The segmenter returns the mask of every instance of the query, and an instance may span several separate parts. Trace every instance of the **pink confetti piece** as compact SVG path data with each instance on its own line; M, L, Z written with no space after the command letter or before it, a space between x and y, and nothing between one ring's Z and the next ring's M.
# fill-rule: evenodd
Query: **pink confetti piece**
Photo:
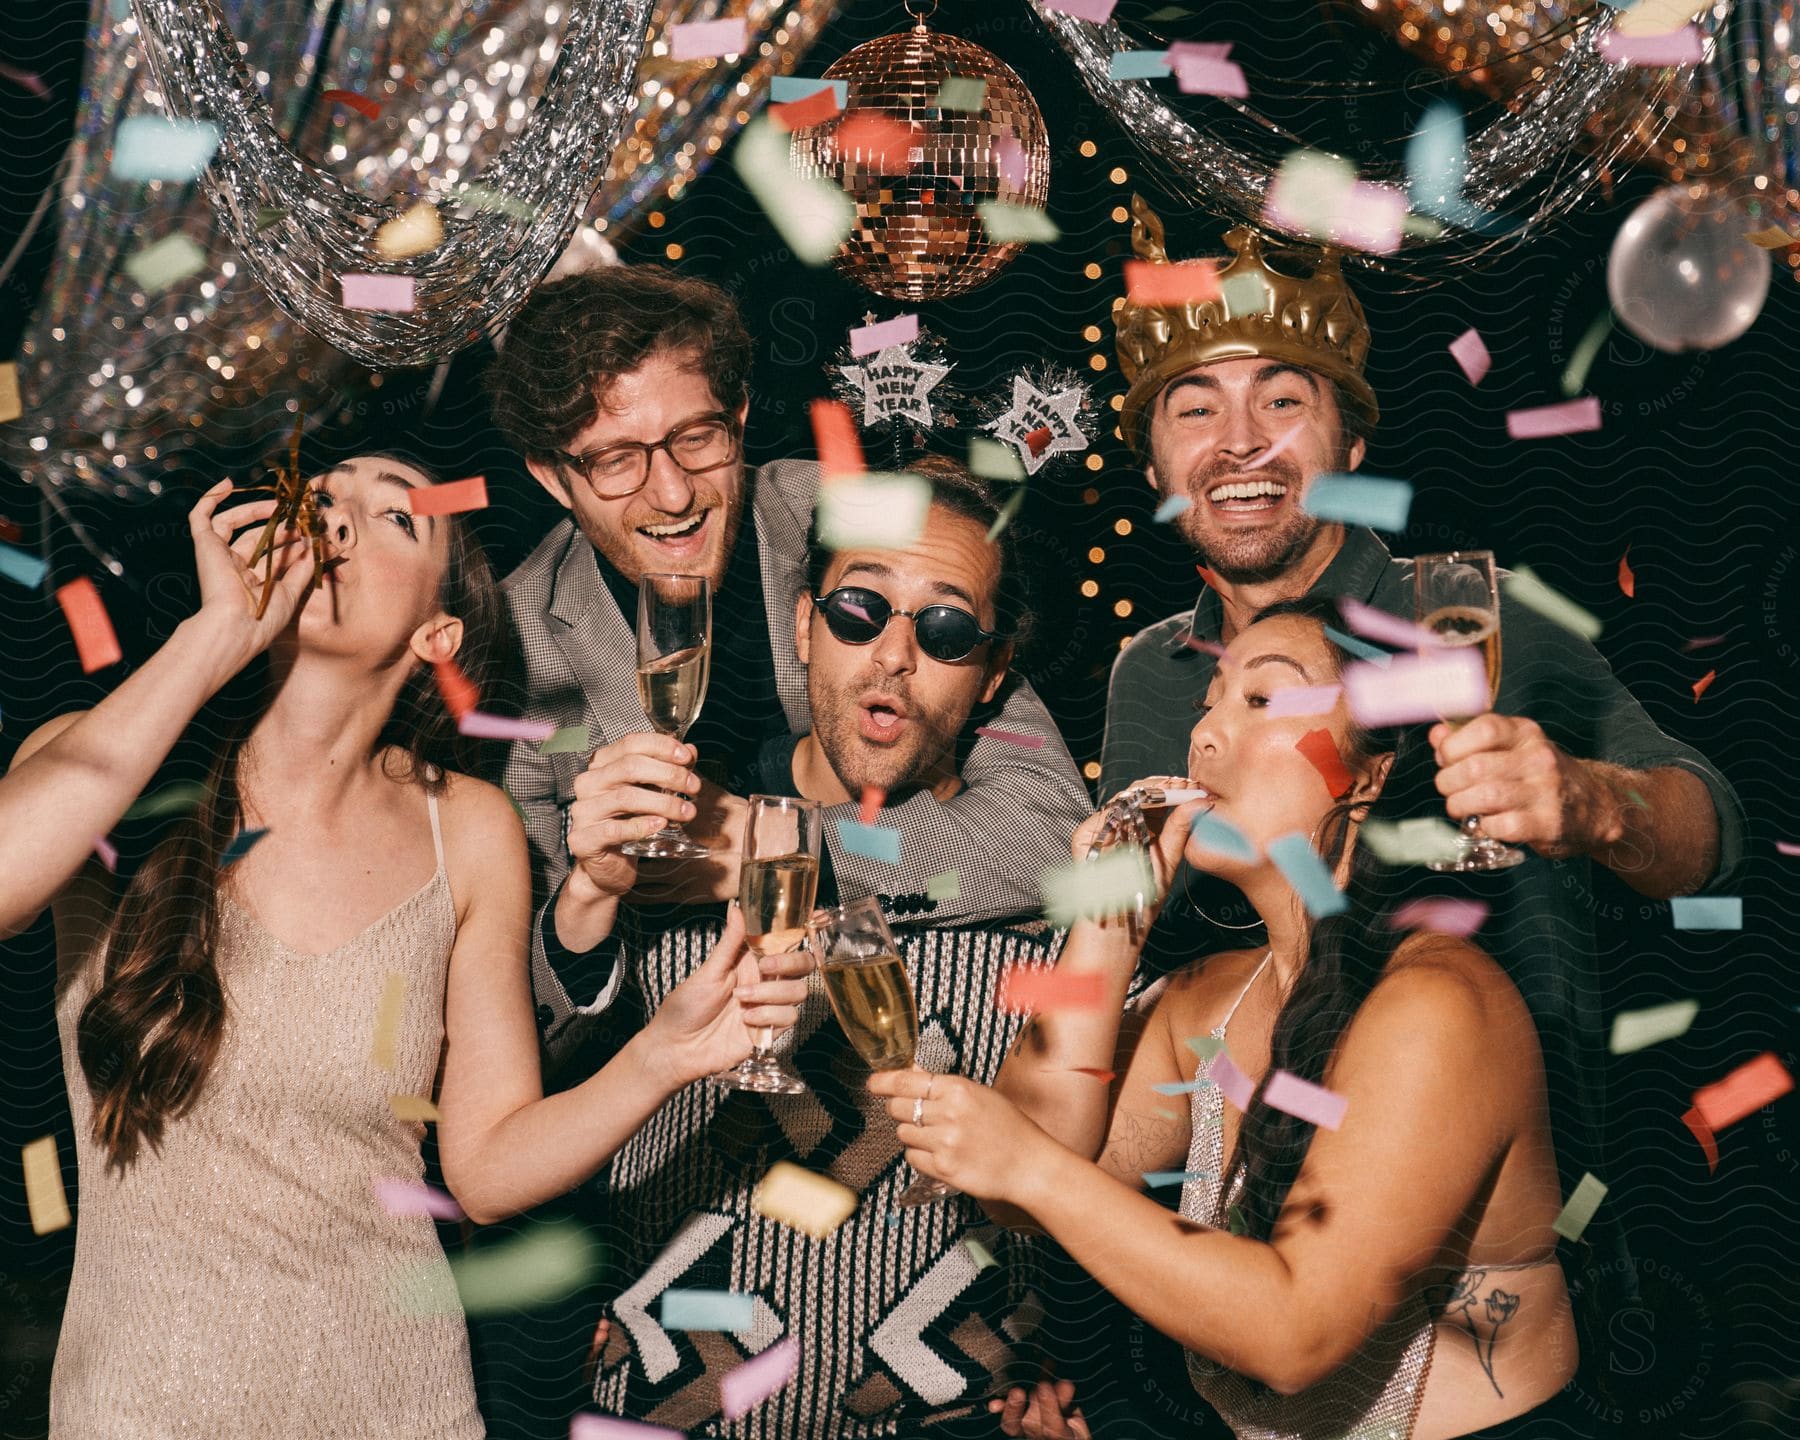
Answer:
M685 1440L685 1432L616 1417L581 1412L572 1417L569 1440Z
M1684 653L1721 643L1727 638L1724 634L1695 637L1685 641L1681 648Z
M412 514L416 516L440 516L487 508L489 503L485 477L479 476L409 491L409 502Z
M1791 857L1800 857L1800 844L1786 841L1777 841L1775 844L1777 851L1783 855Z
M342 290L342 304L346 309L391 312L411 312L414 308L414 278L409 276L362 274L344 274L339 277Z
M1179 41L1171 44L1166 53L1171 66L1177 66L1192 60L1206 60L1219 61L1228 59L1233 46L1232 42L1203 42Z
M1466 938L1478 929L1489 913L1489 907L1481 901L1459 898L1426 898L1407 902L1390 917L1390 928L1397 930L1421 929Z
M399 1219L420 1216L455 1222L464 1218L464 1210L451 1195L422 1182L395 1178L376 1179L373 1183L374 1191L389 1215Z
M1295 1075L1287 1070L1277 1070L1268 1080L1263 1093L1264 1102L1274 1108L1325 1129L1336 1130L1340 1128L1347 1106L1346 1097Z
M1339 600L1339 610L1352 633L1405 650L1437 651L1445 648L1433 633L1408 620L1395 616L1389 612L1344 597Z
M1104 24L1108 22L1116 5L1116 0L1044 0L1042 7L1045 11L1063 13L1098 24Z
M1449 352L1459 365L1471 385L1479 385L1491 369L1491 356L1479 332L1473 326L1448 345Z
M848 334L852 355L858 357L869 355L889 347L918 341L918 314L905 314L889 320L852 329Z
M1508 436L1516 440L1542 438L1598 430L1602 427L1600 403L1597 397L1585 397L1572 401L1538 407L1509 411L1506 418Z
M470 710L458 717L458 731L472 738L540 743L549 739L558 728L551 722L531 721L489 714L478 710Z
M0 61L0 76L16 84L31 93L40 100L49 100L52 96L51 90L37 74L23 70Z
M1297 441L1305 427L1296 426L1283 434L1265 453L1242 468L1247 471L1260 469L1279 457Z
M1177 61L1171 53L1170 59L1179 90L1185 94L1203 94L1243 99L1248 98L1247 80L1241 68L1232 62L1218 58L1193 56Z
M1220 1089L1223 1094L1241 1111L1247 1111L1255 1091L1255 1083L1238 1068L1227 1053L1221 1051L1213 1060L1207 1070L1207 1075Z
M1226 648L1217 642L1197 637L1190 633L1182 637L1182 644L1187 648L1212 655L1222 662L1226 659Z
M729 1420L740 1419L756 1406L789 1384L797 1371L799 1349L797 1339L791 1337L772 1346L760 1355L722 1376L719 1382L722 1414Z
M748 44L745 19L740 18L701 22L676 23L668 26L665 35L669 45L670 58L675 61L689 61L744 53Z
M1479 651L1472 647L1442 649L1428 656L1396 655L1384 666L1368 662L1355 662L1344 671L1345 691L1351 712L1363 725L1372 727L1474 717L1490 708L1486 671Z
M1042 748L1045 743L1044 737L1033 736L989 726L977 726L975 734L1026 748L1035 749Z
M1003 133L996 137L993 144L1000 177L1012 191L1022 191L1026 184L1028 164L1028 158L1020 141L1013 134Z
M96 854L109 873L116 873L119 855L116 847L104 836L94 838L93 847Z
M1699 63L1703 57L1702 37L1696 27L1689 25L1666 34L1643 36L1626 36L1613 31L1601 36L1596 47L1604 58L1616 64L1646 67L1670 67Z

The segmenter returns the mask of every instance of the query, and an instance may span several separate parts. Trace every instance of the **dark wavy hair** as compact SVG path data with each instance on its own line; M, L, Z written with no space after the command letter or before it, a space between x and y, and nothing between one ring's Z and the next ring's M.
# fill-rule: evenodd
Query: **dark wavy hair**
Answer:
M513 446L530 460L552 464L565 452L571 439L593 422L612 382L658 352L692 350L719 406L734 415L746 403L753 350L734 298L720 286L654 265L600 267L541 286L509 324L502 354L487 366L484 381L494 422Z
M222 854L242 827L243 746L255 717L229 729L211 763L204 798L196 813L177 822L139 868L119 901L109 934L102 983L81 1011L77 1027L77 1053L93 1099L95 1139L120 1172L135 1161L143 1145L158 1146L166 1123L186 1113L199 1098L224 1036L225 996L215 961ZM421 663L408 678L376 742L386 774L436 794L444 789L447 770L470 771L475 764L474 742L459 734L438 693L431 668ZM470 528L458 517L447 517L449 552L439 604L464 624L457 664L485 691L504 624L503 603L494 575ZM439 483L432 472L401 453L358 452L407 464Z
M1348 1025L1381 976L1402 937L1390 927L1382 865L1365 844L1354 848L1345 893L1349 909L1311 924L1305 964L1273 1023L1268 1076L1281 1069L1318 1084ZM1244 1181L1238 1205L1248 1235L1267 1240L1310 1145L1315 1128L1309 1123L1266 1104L1266 1075L1243 1118L1226 1177L1243 1167ZM1352 719L1347 730L1344 761L1354 768L1390 751L1396 755L1389 779L1399 770L1407 733L1401 728L1370 730ZM1336 870L1362 807L1344 799L1327 812L1316 845L1328 869ZM1310 594L1265 607L1252 623L1288 616L1337 628L1342 622L1334 599ZM1327 644L1341 674L1344 655L1335 644ZM1380 816L1381 796L1366 811Z

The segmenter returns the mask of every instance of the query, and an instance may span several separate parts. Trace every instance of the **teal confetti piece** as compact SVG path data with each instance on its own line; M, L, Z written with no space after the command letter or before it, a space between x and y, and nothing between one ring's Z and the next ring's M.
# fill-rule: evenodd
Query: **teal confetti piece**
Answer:
M124 262L124 268L134 283L151 296L158 294L207 267L204 251L187 235L178 233L169 236L137 252Z
M1061 231L1044 211L1033 207L986 200L976 207L990 239L996 243L1049 243L1060 239Z
M1452 858L1459 852L1459 832L1445 820L1435 817L1424 817L1398 822L1367 821L1361 829L1360 837L1381 860L1390 865L1419 865Z
M885 1218L885 1223L888 1228L893 1229L897 1229L901 1223L902 1219L901 1213L897 1211L891 1211Z
M221 867L229 866L245 856L268 832L266 828L240 831L231 841L222 855L220 862Z
M1608 1187L1590 1173L1584 1173L1562 1210L1553 1221L1551 1227L1556 1234L1572 1242L1579 1239L1608 1192Z
M965 1236L963 1242L973 1259L978 1273L987 1268L996 1267L998 1263L991 1253L980 1240L973 1236Z
M1295 832L1272 840L1267 848L1268 856L1299 895L1309 913L1316 921L1348 910L1348 899L1337 889L1327 868L1305 835Z
M1190 497L1185 495L1174 495L1163 500L1156 509L1153 519L1156 523L1164 523L1177 517L1191 508L1193 503Z
M1143 1172L1142 1177L1149 1188L1156 1188L1215 1180L1217 1175L1211 1172L1162 1171Z
M892 827L875 825L865 825L856 820L840 819L836 823L840 842L849 853L896 866L900 863L900 832Z
M1264 281L1256 275L1236 275L1220 281L1221 296L1231 317L1236 318L1244 315L1266 313L1270 308L1269 292Z
M1117 81L1166 78L1173 72L1165 51L1125 51L1112 53L1109 63L1109 79Z
M1227 1227L1230 1234L1234 1236L1241 1236L1248 1233L1248 1224L1240 1206L1234 1204L1227 1207L1226 1213Z
M581 753L589 750L589 728L585 723L559 728L540 745L538 753L544 755L563 753Z
M1252 862L1257 858L1255 848L1243 833L1229 822L1208 813L1197 816L1190 831L1193 839L1208 849L1231 858Z
M117 129L110 169L112 177L130 181L192 181L206 168L219 146L220 130L211 122L173 119L141 114L123 121Z
M1347 634L1327 625L1324 629L1325 634L1335 645L1360 659L1384 666L1391 662L1391 653L1358 638Z
M826 88L832 89L839 109L846 109L848 102L848 81L813 77L777 76L771 82L770 100L774 103L786 103L805 99Z
M942 110L962 112L981 112L985 102L986 80L972 77L950 76L942 82L931 104Z
M1529 568L1522 566L1501 578L1501 584L1507 597L1591 642L1602 632L1602 624L1597 618L1538 579Z
M934 901L959 900L961 895L958 871L952 870L930 878L927 882L926 897Z
M711 1290L683 1290L669 1289L661 1295L660 1323L667 1330L747 1332L754 1327L754 1297L745 1293Z
M26 587L34 589L40 586L49 568L47 563L25 551L0 542L0 576Z
M1151 1088L1157 1093L1171 1096L1187 1093L1194 1093L1213 1084L1211 1080L1202 1078L1190 1081L1158 1083Z
M1671 911L1674 928L1678 930L1742 930L1743 902L1740 897L1678 897L1671 900Z
M1318 518L1393 532L1405 530L1414 489L1409 482L1346 474L1323 474L1315 478L1303 496L1303 509Z
M1219 1037L1208 1035L1187 1038L1184 1043L1201 1061L1209 1063L1225 1049L1225 1041Z
M197 808L206 796L205 786L196 782L186 782L168 786L133 803L122 817L126 821L156 818L166 815L186 812Z
M1146 853L1136 846L1121 846L1090 860L1071 862L1045 869L1041 877L1045 917L1058 927L1066 927L1083 918L1100 918L1133 910L1140 892L1148 902L1157 892Z
M1644 1009L1620 1012L1614 1018L1609 1048L1614 1055L1629 1053L1681 1036L1689 1030L1699 1010L1699 1001L1688 999Z
M968 466L971 473L979 477L1015 483L1026 480L1026 471L1014 446L990 438L977 436L970 439L968 454Z

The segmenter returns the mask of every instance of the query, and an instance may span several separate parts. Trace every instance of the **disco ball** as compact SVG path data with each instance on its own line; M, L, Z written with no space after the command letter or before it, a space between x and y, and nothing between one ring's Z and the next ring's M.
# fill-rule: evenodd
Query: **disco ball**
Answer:
M1038 104L1016 72L989 51L963 40L929 31L923 26L877 39L851 50L824 72L825 78L848 82L843 114L824 124L796 131L792 145L793 164L801 175L836 180L855 203L855 225L833 261L841 273L879 295L899 300L930 300L965 293L991 280L1023 248L1019 242L997 243L989 237L976 206L994 200L1041 209L1049 191L1048 133ZM837 135L846 122L869 113L908 127L914 135L903 165L897 154L859 145L840 146ZM987 82L979 110L944 109L935 103L945 82L958 77Z

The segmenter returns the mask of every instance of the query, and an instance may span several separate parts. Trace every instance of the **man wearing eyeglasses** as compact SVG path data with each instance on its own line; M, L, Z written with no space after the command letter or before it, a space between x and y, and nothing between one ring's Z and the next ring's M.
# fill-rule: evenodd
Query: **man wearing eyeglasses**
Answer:
M742 459L752 345L729 295L714 285L650 266L593 270L541 287L515 319L487 380L495 421L524 455L531 474L570 513L504 583L527 663L528 718L589 727L590 754L540 755L534 745L514 745L504 783L525 814L542 905L532 950L539 1025L554 1062L567 1057L587 1017L604 1011L620 978L615 957L604 944L621 901L639 882L637 863L618 846L678 820L715 852L707 862L655 862L645 881L675 879L688 899L735 895L746 786L767 736L812 729L804 668L794 656L794 607L819 478L814 462L777 461L747 477ZM881 894L966 921L1036 910L1040 871L1066 858L1068 837L1087 809L1085 790L1051 719L1027 684L1016 680L995 695L995 727L1042 745L979 739L962 766L967 789L946 799L924 787L880 812L880 822L901 834L899 864L844 849L835 820L857 816L849 803L824 828L839 886L847 896ZM637 694L634 625L638 578L646 572L706 575L715 593L709 695L684 744L650 732ZM920 729L913 718L870 706L865 723L900 735ZM955 869L961 894L929 900L929 880Z

